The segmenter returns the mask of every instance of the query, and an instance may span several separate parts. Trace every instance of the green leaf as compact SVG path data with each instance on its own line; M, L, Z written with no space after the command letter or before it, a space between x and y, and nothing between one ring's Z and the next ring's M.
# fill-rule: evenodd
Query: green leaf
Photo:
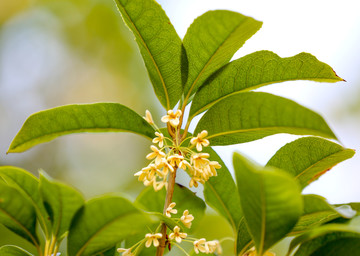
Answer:
M225 164L222 160L212 148L207 147L203 149L203 152L209 153L211 161L216 161L222 166L217 172L218 175L209 179L204 185L204 195L206 203L208 204L226 218L232 227L235 233L238 225L243 215L242 214L240 204L240 199L238 193L234 193L237 189L234 181L228 169Z
M294 256L322 255L320 254L311 254L325 245L325 248L321 250L326 250L326 246L331 242L335 241L339 239L350 238L356 238L359 243L360 236L360 231L359 227L352 226L343 224L328 224L313 229L293 239L290 245L289 250L287 255L290 255L293 250L299 245L301 245L297 252L296 252ZM358 255L356 254L348 254L351 255ZM343 254L336 254L339 255L345 255ZM324 255L330 255L325 253Z
M134 35L147 69L156 94L162 105L167 109L173 108L180 98L182 93L182 77L181 73L182 51L182 42L164 11L159 4L152 0L115 0L125 22Z
M258 92L248 92L237 94L224 99L211 107L200 120L195 130L194 135L204 130L208 131L208 138L212 146L219 145L227 145L247 142L259 139L271 135L279 133L287 133L299 135L309 134L337 139L322 117L316 113L288 99L270 94Z
M295 225L302 213L303 209L303 203L299 187L295 181L287 174L276 169L266 168L261 168L252 164L239 154L235 153L233 159L238 189L240 197L240 201L245 220L251 235L254 241L257 252L261 256L265 252L273 245L287 235Z
M60 136L73 133L92 132L123 132L121 131L133 132L144 136L150 138L154 137L154 130L144 119L132 110L118 103L96 103L95 104L67 105L39 112L32 115L28 118L19 132L11 143L8 153L22 152L38 144L50 141Z
M7 184L0 180L0 223L15 233L27 240L33 244L37 247L39 246L39 241L36 234L36 216L34 208L30 202L19 192L14 188L7 185Z
M66 236L69 229L71 221L75 214L80 208L84 204L84 200L82 196L79 192L72 188L64 184L55 181L48 176L44 172L40 172L40 192L42 196L45 205L49 213L50 218L52 225L52 234L57 240L59 242Z
M37 217L42 228L45 234L45 237L50 238L49 232L51 228L51 224L49 220L49 216L44 206L40 195L39 188L39 180L33 175L25 170L16 167L8 166L0 167L0 176L8 185L13 187L17 190L26 198L31 202L36 212Z
M126 199L116 196L103 196L101 197L89 200L77 213L74 218L71 225L68 237L68 256L88 256L103 252L116 245L116 243L130 236L141 232L146 233L146 226L151 224L151 220L146 215L136 208Z
M252 247L253 243L252 238L249 232L248 228L246 224L246 223L244 216L241 220L237 229L236 242L236 255L244 255L246 251L247 251Z
M347 218L351 218L352 216L343 215L343 213L326 202L325 199L320 196L316 195L303 195L304 205L304 212L296 225L290 234L292 235L309 230L315 227L340 217Z
M173 197L171 201L176 203L175 209L179 212L173 216L180 218L185 210L189 210L189 213L193 215L194 219L192 223L191 230L195 230L196 227L203 217L206 206L202 199L196 196L196 194L187 188L178 184L176 184L174 188L174 192ZM147 187L149 188L144 189L137 198L135 204L147 211L154 212L158 212L162 214L164 206L165 199L165 195L166 191L164 189L156 192L154 190L152 187ZM168 224L171 225L171 223Z
M189 70L187 82L184 89L184 93L187 100L196 91L211 74L230 61L235 52L254 34L260 29L262 23L250 17L245 16L241 14L224 10L208 11L196 19L194 21L188 29L183 41L187 56L189 65Z
M33 256L32 254L19 247L11 245L7 245L0 247L0 255L3 256Z
M348 238L338 239L330 243L328 243L317 250L313 253L312 252L311 256L321 256L325 255L328 256L349 255L360 255L360 237L355 237L357 238Z
M304 137L287 144L278 150L275 155L271 158L267 164L267 166L273 166L286 171L292 175L300 184L302 188L304 188L313 181L314 181L329 170L338 163L350 158L355 154L355 151L351 149L347 149L335 143L316 137Z
M190 112L190 118L204 111L217 102L231 95L252 90L270 84L294 80L308 80L320 82L333 82L344 81L342 78L338 77L331 67L320 61L310 54L306 53L301 53L292 57L285 58L281 58L273 52L267 51L258 51L250 54L239 59L233 61L217 72L200 88L194 97Z
M118 248L115 247L113 248L112 248L104 252L98 254L95 256L117 256L119 255L116 249Z

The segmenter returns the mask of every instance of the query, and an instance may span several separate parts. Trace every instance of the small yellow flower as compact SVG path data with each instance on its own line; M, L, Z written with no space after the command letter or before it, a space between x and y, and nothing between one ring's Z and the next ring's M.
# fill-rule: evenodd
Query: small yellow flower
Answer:
M155 135L158 137L156 137L151 141L154 143L158 143L160 148L162 148L164 144L164 135L162 133L156 132L155 131Z
M185 227L190 228L192 224L191 222L195 219L194 218L192 214L191 213L190 215L188 210L185 210L183 213L182 218L181 216L180 220L184 225Z
M166 210L166 214L165 215L170 218L171 216L171 214L177 214L177 210L176 209L172 209L177 205L175 204L177 203L173 202L171 203L170 203Z
M134 256L136 255L131 252L131 248L127 249L123 248L119 248L118 247L117 252L122 253L122 256Z
M164 176L168 174L169 170L172 172L174 172L174 169L172 165L168 163L167 159L163 158L161 164L157 166L159 167L157 168L163 168L163 171L162 171L164 175Z
M165 157L165 153L158 149L156 146L152 145L150 146L152 147L150 147L153 152L149 153L146 157L149 161L150 160L155 158L155 163L156 165L160 165L162 161L163 160L161 159Z
M191 170L192 168L192 167L189 162L184 159L184 160L181 161L178 166L180 169L186 170L187 168Z
M181 243L182 239L185 239L187 236L187 234L182 232L180 232L180 230L179 226L175 226L173 230L173 234L172 232L169 236L169 239L174 240L174 238L177 243Z
M154 124L154 120L153 122L152 116L149 110L146 110L144 119L151 125L152 125Z
M167 123L169 122L172 127L176 127L178 126L180 121L179 118L180 118L182 114L181 110L177 110L174 114L173 110L168 110L167 115L163 116L161 119L162 122Z
M147 240L145 244L145 245L147 248L151 246L152 242L154 246L154 247L158 247L159 246L159 242L158 239L162 238L162 234L161 233L157 233L153 234L149 233L145 235L145 238L147 238Z
M205 253L209 253L209 248L205 238L202 238L193 242L194 246L194 250L196 254L199 254L199 252Z
M206 242L208 246L209 250L209 253L214 253L216 251L218 255L222 254L222 248L218 240L212 240L214 241L210 241Z
M167 159L167 160L171 166L175 167L175 166L179 167L180 163L184 160L184 157L182 155L178 154L176 154L169 156Z
M207 153L196 153L198 154L193 154L191 157L191 164L193 164L194 168L197 169L201 170L208 165L209 161L207 158L208 158L211 156Z
M221 165L216 161L210 161L208 166L209 170L209 171L211 174L211 176L217 176L217 174L216 169L220 169L221 167Z
M198 186L198 182L202 183L203 185L204 181L200 178L195 176L192 176L190 181L189 184L190 187L194 187L193 186L197 188Z
M203 132L198 133L198 135L190 140L190 142L192 145L196 145L196 148L198 152L202 151L202 146L206 147L209 146L210 143L209 142L207 139L203 139L208 135L208 132L205 130L201 131Z

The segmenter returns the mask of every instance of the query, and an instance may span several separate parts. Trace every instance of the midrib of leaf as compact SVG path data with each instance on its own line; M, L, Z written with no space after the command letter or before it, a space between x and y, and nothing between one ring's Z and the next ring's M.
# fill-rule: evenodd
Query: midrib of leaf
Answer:
M39 245L36 240L33 236L28 230L28 229L19 222L11 215L7 213L7 212L0 208L1 213L2 212L17 224L22 228L31 239L36 247L37 247L38 249Z
M45 134L37 137L31 138L25 141L18 145L14 148L10 150L10 148L7 153L9 153L20 146L23 146L30 142L34 140L38 140L43 138L50 137L54 136L57 137L61 136L62 134L71 133L76 133L87 132L97 130L103 130L117 132L125 131L129 131L136 134L140 135L148 139L151 139L143 134L128 130L124 129L111 128L93 127L90 128L72 129L71 129L58 132L50 133Z
M153 63L160 78L162 86L164 90L167 103L167 109L170 109L170 100L169 98L167 89L165 85L165 82L162 76L158 66L153 57L143 38L139 32L137 27L136 26L133 22L133 21L130 17L125 9L126 8L122 8L128 19L134 27L136 29L135 31L141 40L141 42L144 47L149 54L150 57ZM120 8L121 4L118 4L119 8Z
M212 185L211 185L208 181L207 186L211 188L211 189L214 193L216 196L216 197L223 207L231 222L231 226L232 226L234 232L236 231L236 227L233 219L229 211L225 205L223 201L218 195L218 193L216 193L216 191Z
M231 96L242 93L251 91L252 90L268 85L278 83L302 80L314 81L318 81L320 82L326 80L324 79L318 78L320 79L314 79L309 77L309 78L294 79L290 79L273 81L267 83L263 83L259 84L236 91L229 94L223 96L219 98L214 101L209 103L203 107L201 108L189 117L189 120L191 120L197 115L201 113L207 109L214 105L220 101ZM334 82L334 79L326 79L330 81L327 82Z
M217 133L212 135L210 135L206 138L209 139L214 138L219 136L232 134L237 133L243 133L251 131L267 130L278 129L297 129L313 131L314 129L300 127L284 126L273 126L271 127L266 127L262 128L262 127L237 130L233 130L224 132ZM325 137L329 137L324 132L317 130L316 130L319 134L323 134L327 136Z
M330 154L324 158L319 161L316 162L308 167L297 175L296 174L295 179L299 179L299 177L306 173L308 170L312 168L318 164L322 163L322 162L326 161L326 159L330 158L330 157L342 152L344 151L340 150L338 152L331 154ZM331 168L336 165L336 164L331 167L329 168Z
M210 64L212 59L215 57L218 52L222 47L228 38L230 38L241 24L245 22L245 21L241 22L231 31L231 32L223 41L215 51L214 53L209 59L194 81L191 86L188 93L185 98L184 103L185 103L184 106L186 105L187 101L191 94L193 88L200 78L203 73Z
M59 215L59 219L56 229L55 237L56 236L57 238L58 234L60 228L60 225L62 217L62 210L60 210L64 208L62 208L63 204L62 200L63 199L59 200L60 208ZM57 190L59 191L58 188ZM61 191L60 194L61 196Z
M264 188L264 184L262 175L260 175L260 197L262 209L261 210L262 215L261 218L261 231L260 242L259 255L262 256L263 252L263 249L265 241L265 237L266 221L266 204Z
M336 213L332 213L329 215L320 219L319 220L317 223L323 223L323 221L330 220L331 220L333 216L337 216L340 214L335 212ZM292 236L306 232L304 230L300 231L302 230L298 231L293 231L288 234L288 236ZM314 212L316 213L320 213L329 212L329 210L323 210L325 211ZM309 216L311 214L310 212Z
M135 210L132 211L127 213L120 216L118 216L112 220L108 222L102 227L99 229L93 234L91 236L82 247L81 247L76 255L79 256L83 253L87 246L96 236L98 234L110 225L115 222L120 218L122 218L126 216L130 215L135 212L138 212Z

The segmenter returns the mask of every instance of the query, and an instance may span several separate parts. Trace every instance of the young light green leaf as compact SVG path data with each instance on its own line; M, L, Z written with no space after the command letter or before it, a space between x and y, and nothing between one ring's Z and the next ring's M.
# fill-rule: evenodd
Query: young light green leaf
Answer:
M189 70L187 82L184 89L184 93L186 100L196 91L211 74L229 62L235 52L254 34L260 29L262 23L252 18L233 12L224 10L208 11L196 19L194 21L188 29L183 41L187 56L189 65Z
M36 212L37 217L44 233L46 238L50 238L50 234L51 224L49 220L49 216L44 206L40 195L39 188L39 180L33 175L25 170L16 167L8 166L0 167L0 176L8 185L13 187L17 190L26 198L31 202Z
M288 172L299 182L302 188L304 188L312 182L319 178L323 174L329 170L338 163L350 158L355 154L355 151L351 149L347 149L337 144L321 138L315 137L304 137L287 144L278 150L275 155L271 158L267 164L267 166L271 166L279 168Z
M252 90L270 84L294 80L308 80L322 82L333 82L344 81L342 78L338 77L331 67L320 61L310 54L306 53L301 53L295 56L286 58L281 58L273 52L267 51L258 51L250 54L239 59L233 61L214 74L197 92L192 103L190 113L190 118L204 111L217 102L231 95Z
M303 209L303 204L299 186L289 175L276 169L266 168L261 168L252 164L239 154L235 153L233 159L241 206L247 226L255 244L258 255L263 255L269 248L288 234L295 225L302 213Z
M191 229L194 230L203 217L206 206L202 199L196 196L195 193L183 186L177 184L174 188L174 192L173 197L171 201L176 203L175 209L179 212L173 216L180 218L185 210L189 210L189 213L193 215L194 219L192 223ZM144 189L137 198L135 204L147 211L154 212L158 212L162 214L164 206L165 198L165 189L155 192L152 187L147 187L149 188Z
M294 228L290 234L293 235L300 233L330 221L337 218L342 217L347 218L351 216L345 216L335 208L326 202L325 199L320 196L316 195L303 195L304 205L304 212L303 214Z
M0 223L2 224L10 230L27 240L33 244L37 247L39 247L39 241L36 232L36 216L34 208L30 201L26 199L23 195L14 188L9 186L4 182L0 179Z
M360 231L359 227L357 227L345 224L328 224L312 229L305 233L301 235L294 238L290 244L289 250L287 256L291 255L292 251L299 245L301 245L297 252L293 255L295 256L321 255L319 254L311 254L314 252L325 245L325 246L332 241L336 241L337 239L352 238L360 239ZM324 255L330 255L328 254L321 254ZM357 255L355 254L349 254L352 255Z
M245 93L237 94L226 98L211 107L200 120L195 130L194 135L203 130L208 130L208 138L212 146L219 145L227 145L247 142L259 139L271 135L279 133L287 133L299 135L310 134L337 139L322 117L316 113L288 99L266 93L258 92L247 92Z
M153 0L115 0L116 3L121 13L125 23L134 34L147 69L156 94L161 104L167 109L173 108L181 97L182 91L182 82L181 68L182 62L182 43L180 39L161 6Z
M84 204L84 200L82 196L79 192L72 188L64 184L57 182L53 180L42 171L40 174L40 192L42 196L44 204L49 214L52 225L52 234L57 240L58 243L66 236L69 229L71 221L75 214L80 208Z
M235 233L242 217L241 209L240 205L240 201L238 193L234 193L237 189L234 181L230 173L225 164L222 160L212 148L207 147L203 149L203 152L209 153L212 161L216 161L222 166L217 172L217 177L210 178L204 185L204 193L205 201L213 208L226 218L232 227Z
M33 256L32 254L19 247L11 245L7 245L0 247L0 255L3 256Z
M253 241L251 236L248 230L245 219L246 218L242 217L238 227L237 229L236 242L236 255L244 255L246 251L248 251L253 245Z
M136 133L144 136L150 138L154 137L154 130L142 117L132 110L118 103L94 103L96 104L69 105L58 107L33 114L28 118L19 132L11 143L8 153L22 152L38 144L50 141L60 136L74 133L91 132L120 132L124 131Z
M118 242L130 236L146 230L146 225L151 225L151 221L146 215L136 208L126 199L116 196L104 196L89 200L77 213L74 218L71 225L68 237L68 256L88 256L100 253L105 251L113 246Z

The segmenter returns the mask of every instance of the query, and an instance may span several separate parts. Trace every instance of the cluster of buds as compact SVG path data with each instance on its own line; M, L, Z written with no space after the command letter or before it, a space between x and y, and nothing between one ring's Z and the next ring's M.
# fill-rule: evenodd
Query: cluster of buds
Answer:
M190 137L190 142L185 146L183 145L186 140L180 142L175 139L165 137L156 126L149 111L146 111L145 120L154 127L156 128L155 137L152 142L159 146L151 145L150 149L153 151L145 157L149 160L153 160L150 164L134 175L138 176L138 180L143 182L146 187L152 185L155 191L161 190L163 187L167 188L167 179L169 172L174 172L179 168L187 171L191 178L189 185L191 187L198 187L198 183L204 184L210 177L218 175L216 169L222 168L221 167L218 162L209 160L210 155L207 153L202 153L203 147L207 147L210 144L206 137L209 133L205 130L201 132L195 137ZM175 111L169 110L167 114L161 118L162 122L167 123L177 132L180 128L180 119L183 113L179 110ZM197 152L191 149L195 147Z

